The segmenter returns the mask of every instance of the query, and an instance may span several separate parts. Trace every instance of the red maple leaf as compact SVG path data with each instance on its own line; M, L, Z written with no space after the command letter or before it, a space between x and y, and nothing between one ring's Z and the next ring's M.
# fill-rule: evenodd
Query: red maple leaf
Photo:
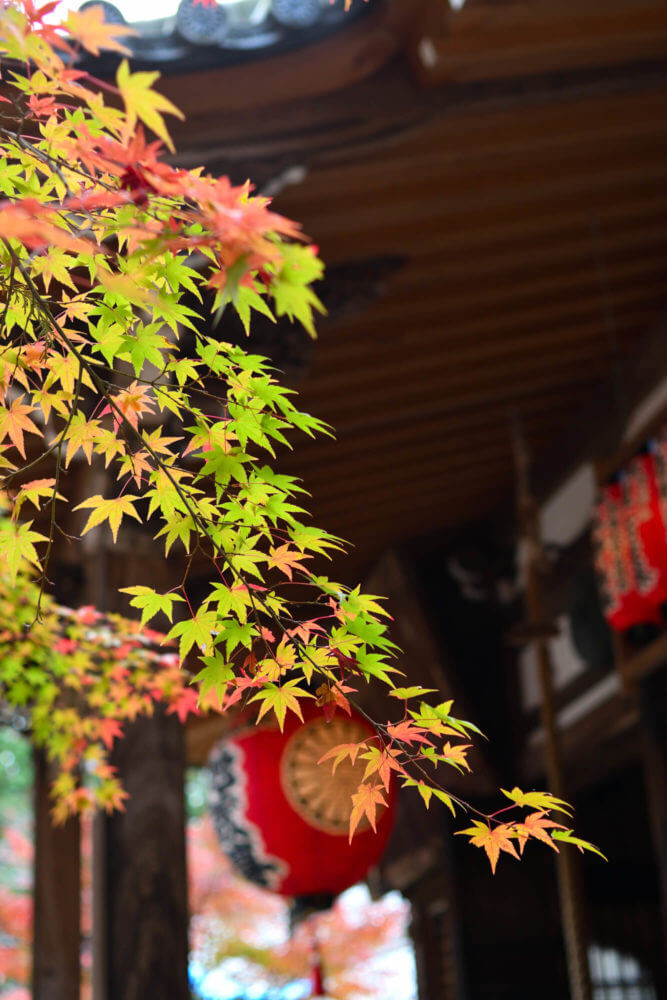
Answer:
M177 700L171 703L167 710L167 714L176 714L180 722L184 723L190 713L200 715L200 710L198 706L198 693L194 688L188 687L182 691Z
M98 721L97 728L99 737L107 748L111 750L114 740L122 735L123 730L122 726L118 720L111 718L106 718Z
M55 644L54 650L59 653L64 654L74 652L77 648L77 643L72 640L66 638L62 638Z
M411 722L407 720L397 724L388 726L387 732L391 738L411 744L414 743L422 743L432 745L431 741L423 735L423 730L415 726Z

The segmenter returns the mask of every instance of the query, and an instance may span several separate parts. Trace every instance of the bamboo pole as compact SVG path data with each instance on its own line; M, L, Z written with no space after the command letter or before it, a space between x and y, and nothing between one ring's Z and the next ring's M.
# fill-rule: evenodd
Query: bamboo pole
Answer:
M541 718L545 739L546 766L549 789L555 797L566 798L559 735L556 718L552 664L549 646L549 636L553 634L553 624L546 617L543 598L542 577L545 570L545 562L541 540L538 505L531 493L529 476L530 458L518 419L513 425L513 443L517 480L518 511L525 562L525 603L528 629L537 660L541 695ZM562 848L557 856L556 861L561 920L572 1000L592 1000L592 993L580 882L578 857L571 851Z

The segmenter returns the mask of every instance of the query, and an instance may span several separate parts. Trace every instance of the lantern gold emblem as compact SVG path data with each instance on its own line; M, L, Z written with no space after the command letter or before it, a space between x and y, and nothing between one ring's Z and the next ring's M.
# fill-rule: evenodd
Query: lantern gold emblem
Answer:
M328 724L324 718L315 719L296 730L288 741L281 759L281 782L284 794L293 808L307 823L329 834L347 835L352 804L351 797L362 782L366 762L357 758L354 764L346 756L332 772L333 761L318 762L324 754L338 745L362 742L369 738L368 730L354 720L337 716ZM369 825L364 816L357 829L363 829Z

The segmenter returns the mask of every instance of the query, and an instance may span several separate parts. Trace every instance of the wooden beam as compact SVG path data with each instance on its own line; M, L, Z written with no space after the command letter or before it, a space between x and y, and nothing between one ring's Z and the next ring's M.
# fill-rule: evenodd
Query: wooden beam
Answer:
M577 357L562 365L541 358L537 352L528 367L508 362L494 370L479 370L477 377L459 372L451 387L446 382L433 380L427 385L406 383L401 392L392 393L380 385L374 391L348 400L344 398L344 379L338 398L323 400L316 415L333 424L338 433L390 422L400 423L425 417L437 410L442 414L468 408L486 407L503 403L509 408L520 407L522 399L560 387L564 392L577 382L592 395L596 383L604 383L604 389L594 397L604 396L604 406L596 412L593 424L578 424L575 438L581 454L588 438L581 434L581 426L596 427L610 411L609 358L601 350L595 358L583 348ZM648 322L652 311L636 317L637 324ZM656 381L665 368L654 373ZM587 461L591 449L586 447L585 452Z
M413 55L413 61L425 83L440 84L445 81L491 79L564 70L575 67L598 67L664 57L667 52L667 12L660 0L526 0L509 4L484 2L467 4L460 10L444 13L440 34L423 36Z
M33 1000L79 1000L80 988L80 861L80 826L78 818L71 818L64 825L54 826L51 817L50 788L53 772L42 751L34 751L34 801L35 847L33 905L33 963L32 992Z
M398 138L407 138L438 116L455 117L490 106L497 112L586 97L602 98L620 94L637 94L665 83L665 70L650 60L617 67L567 68L557 74L543 70L528 81L522 76L495 81L493 86L448 81L425 90L400 56L401 51L423 36L418 23L419 8L429 4L418 0L395 0L338 35L312 47L264 61L260 80L253 64L165 78L160 86L186 113L186 124L173 123L172 130L179 152L176 163L190 167L205 162L209 169L231 171L238 176L265 177L292 163L339 163L348 156L371 155L395 146ZM597 126L613 129L615 118L602 114L588 118L592 134ZM418 162L423 146L411 146L413 156ZM262 82L268 72L274 85L267 89ZM389 171L393 157L385 157ZM446 158L448 146L439 151ZM446 6L435 0L436 9Z

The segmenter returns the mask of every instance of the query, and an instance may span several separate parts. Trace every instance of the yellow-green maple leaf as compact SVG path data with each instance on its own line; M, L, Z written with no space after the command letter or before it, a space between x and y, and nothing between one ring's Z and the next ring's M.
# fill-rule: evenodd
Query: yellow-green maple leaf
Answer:
M112 532L114 543L117 541L118 531L124 516L129 515L141 523L141 519L134 506L139 497L131 495L126 495L115 498L106 499L100 495L96 495L85 500L74 509L92 508L89 518L81 534L85 535L88 531L105 521L109 521L109 526Z
M157 136L163 140L173 153L174 147L163 118L161 112L170 113L182 119L184 115L168 99L153 89L153 85L160 75L158 72L144 72L130 73L128 61L124 59L118 68L116 80L126 108L127 120L127 133L131 134L138 118L145 123Z

